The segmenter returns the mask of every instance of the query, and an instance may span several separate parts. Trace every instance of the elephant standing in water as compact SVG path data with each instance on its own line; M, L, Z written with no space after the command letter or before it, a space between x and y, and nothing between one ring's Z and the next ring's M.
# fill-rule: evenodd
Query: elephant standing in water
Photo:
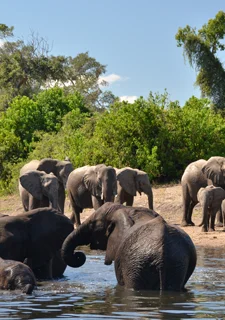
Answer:
M69 174L73 171L73 167L70 161L62 161L55 159L45 158L41 160L33 160L28 163L21 168L20 173L20 177L27 173L29 171L34 170L43 171L47 174L52 174L52 177L56 177L58 181L58 192L54 192L54 203L57 197L57 203L58 209L62 214L64 213L65 197L65 190L67 181ZM30 186L28 177L23 179L26 184L25 188L29 184L28 192L34 191L35 188L38 189L39 185L42 191L38 190L38 195L36 191L35 196L29 195L29 206L27 203L28 195L25 195L26 193L20 183L19 189L25 200L25 211L28 206L29 210L40 207L44 207L49 206L49 199L51 202L51 194L49 197L49 191L43 185L45 179L43 178L41 179L41 183L37 181L33 181L32 184L34 185L33 190ZM39 199L45 190L47 197L45 193L41 200L36 198L35 197L39 195ZM49 190L49 183L48 188Z
M215 231L215 220L216 214L221 208L222 201L225 199L225 190L222 188L211 185L204 188L200 188L197 195L198 200L202 206L202 221L199 226L202 226L202 231L204 232L211 231Z
M133 205L134 197L138 191L139 192L140 196L143 191L148 197L148 207L153 210L153 194L152 189L149 178L147 173L138 169L134 169L129 167L124 167L126 168L118 169L114 169L116 170L117 180L117 195L115 199L115 202L121 204L126 203L127 206L131 206Z
M195 268L197 259L195 247L190 237L184 231L177 227L166 223L162 217L152 210L146 208L136 207L126 207L122 205L113 203L105 203L98 209L75 230L67 237L62 246L62 256L66 263L72 267L81 267L85 262L86 258L83 252L74 252L75 248L81 245L90 245L90 249L95 249L106 250L105 259L105 264L108 265L115 261L115 271L118 283L123 286L139 290L143 289L152 290L170 290L183 291L186 283L193 272Z
M63 265L60 263L63 258L59 257L61 247L65 239L74 229L72 222L66 216L59 214L56 210L49 208L38 208L16 216L4 216L0 218L0 256L4 259L14 260L26 263L32 270L37 278L44 279L49 279L61 276L65 269L66 264L62 261Z
M94 208L95 210L101 206L104 203L108 201L114 201L114 198L117 192L116 172L114 168L110 166L106 166L105 164L101 164L94 166L86 166L78 168L71 172L68 178L67 185L68 197L69 197L72 209L71 221L78 226L81 224L80 219L80 214L84 208Z
M16 289L22 290L22 292L27 294L31 294L33 290L36 286L36 280L34 275L31 269L26 265L20 262L12 260L4 260L0 257L0 289L11 290L18 290Z

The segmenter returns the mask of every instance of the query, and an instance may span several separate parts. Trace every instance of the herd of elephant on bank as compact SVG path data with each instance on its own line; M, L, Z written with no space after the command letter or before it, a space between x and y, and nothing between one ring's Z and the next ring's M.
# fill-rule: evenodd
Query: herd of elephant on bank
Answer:
M105 264L109 265L114 261L116 278L119 284L128 288L154 290L169 290L184 291L186 283L195 269L197 258L195 246L187 233L178 227L167 223L160 215L153 210L153 195L151 185L147 174L141 170L129 168L117 169L103 164L78 168L74 170L70 160L61 161L47 158L40 160L34 160L25 165L20 171L19 184L19 191L25 213L15 216L1 215L0 222L0 289L20 289L26 293L31 293L36 286L36 279L42 280L62 277L67 265L74 267L81 267L85 262L86 258L84 252L74 250L81 245L90 245L90 249L99 249L105 251ZM216 211L220 208L223 198L223 167L225 167L225 158L219 157L213 157L207 161L202 159L192 163L185 169L181 182L183 192L184 210L181 226L194 225L191 219L194 206L200 201L203 207L202 231L207 231L209 227L209 218L211 218L210 229L214 231L214 223ZM147 194L149 208L139 207L132 207L136 192L143 192ZM72 211L70 219L64 215L65 189L67 189ZM80 214L84 208L94 208L94 212L81 224Z

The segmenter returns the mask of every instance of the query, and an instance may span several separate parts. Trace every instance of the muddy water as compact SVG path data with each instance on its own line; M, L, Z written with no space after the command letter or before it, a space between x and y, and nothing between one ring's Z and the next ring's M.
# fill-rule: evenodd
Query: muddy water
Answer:
M126 290L124 288L117 286L113 265L109 266L104 266L104 253L95 251L87 252L87 260L84 266L77 269L67 268L64 279L52 282L45 282L39 285L37 290L30 297L17 292L12 292L0 291L0 319L89 319L93 320L98 319L212 319L223 319L225 314L225 250L197 248L198 254L198 264L193 275L189 280L187 286L188 292L184 293L180 293L168 292L161 295L157 292L153 292Z

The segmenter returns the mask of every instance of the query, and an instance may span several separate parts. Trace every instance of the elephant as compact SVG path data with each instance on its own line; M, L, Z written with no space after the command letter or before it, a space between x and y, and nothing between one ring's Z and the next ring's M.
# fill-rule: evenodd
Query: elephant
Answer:
M58 263L53 264L52 259L59 254L62 244L65 239L74 229L73 225L69 218L60 214L54 209L47 207L34 209L16 216L6 216L0 218L0 257L4 259L15 260L27 264L32 270L37 278L42 279L50 279L60 276L62 271L62 266L57 264ZM63 267L65 264L63 260Z
M117 177L117 195L115 198L115 203L119 203L121 204L126 203L127 206L131 206L133 205L134 197L138 191L141 196L142 191L143 192L148 196L148 205L150 209L153 209L153 195L152 188L150 183L149 178L147 173L138 169L134 169L129 167L124 167L126 168L119 169L115 168Z
M80 251L74 251L77 246L90 244L90 249L95 249L106 250L105 259L105 264L110 265L114 260L115 273L119 285L138 290L158 290L162 291L166 290L185 291L184 286L195 269L197 257L195 246L188 234L178 227L169 224L158 214L152 210L140 207L127 207L120 204L112 203L107 202L95 211L76 229L66 238L62 246L61 252L65 263L72 267L80 267L85 263L86 257L84 253Z
M23 263L17 261L11 260L5 260L1 258L0 259L0 289L9 290L16 290L18 289L27 294L31 294L36 286L36 280L35 276L33 272L28 266Z
M202 221L199 226L202 226L202 231L204 232L211 231L215 231L215 220L216 214L221 207L222 202L225 198L225 191L223 188L219 187L215 187L214 185L211 185L204 188L200 188L197 194L198 201L199 201L202 206Z
M220 156L214 156L210 158L209 158L206 163L202 168L202 173L203 171L204 176L211 180L213 185L217 187L221 187L221 188L225 189L225 158ZM223 226L223 221L222 212L220 209L217 214L217 221L216 226Z
M30 170L21 175L19 179L19 191L23 206L24 210L27 211L40 207L47 207L50 201L52 208L60 211L58 204L58 194L59 186L58 179L52 174L48 174L43 171L34 170Z
M21 168L20 172L20 176L27 172L27 171L34 170L43 171L47 173L48 174L52 173L53 175L57 177L59 186L58 189L58 207L62 214L64 214L65 197L65 193L66 185L69 174L73 171L73 167L71 162L69 161L62 161L55 159L47 158L45 158L41 160L33 160L28 163ZM48 200L45 199L44 206L48 206ZM40 202L39 204L35 204L35 205L32 209L40 206Z
M182 176L181 181L182 192L183 208L183 215L181 223L181 226L185 227L186 226L192 226L196 225L192 222L192 216L193 210L196 204L198 203L197 194L200 188L205 187L210 184L212 184L211 180L206 177L203 173L202 170L203 166L207 163L207 161L203 159L201 159L196 161L189 164L186 168Z
M94 208L95 210L101 206L104 202L113 201L117 191L116 170L111 166L107 166L104 164L99 164L95 166L86 166L78 168L71 172L68 178L67 185L67 189L68 195L72 209L71 221L77 225L78 227L81 223L80 218L80 214L84 208Z

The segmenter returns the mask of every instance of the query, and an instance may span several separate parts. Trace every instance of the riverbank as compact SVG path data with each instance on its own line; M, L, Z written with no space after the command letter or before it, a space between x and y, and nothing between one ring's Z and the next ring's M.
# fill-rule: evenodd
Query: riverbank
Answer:
M164 219L168 222L179 226L182 218L182 198L181 185L180 184L176 185L169 185L157 187L153 187L154 203L154 207L155 211L162 215ZM193 220L196 225L193 227L189 227L181 228L189 234L193 241L195 245L199 246L214 247L225 247L225 233L222 228L216 228L216 232L211 232L205 233L201 232L201 227L197 227L201 219L201 208L199 204L194 208L193 216ZM17 215L23 212L23 208L18 194L14 194L0 198L0 213L11 215ZM142 206L147 207L147 198L144 194L142 195L136 195L134 202L134 206ZM85 209L81 215L81 221L85 220L93 211L93 209ZM65 209L65 214L69 217L71 213L71 209L69 206L69 201L67 198Z

